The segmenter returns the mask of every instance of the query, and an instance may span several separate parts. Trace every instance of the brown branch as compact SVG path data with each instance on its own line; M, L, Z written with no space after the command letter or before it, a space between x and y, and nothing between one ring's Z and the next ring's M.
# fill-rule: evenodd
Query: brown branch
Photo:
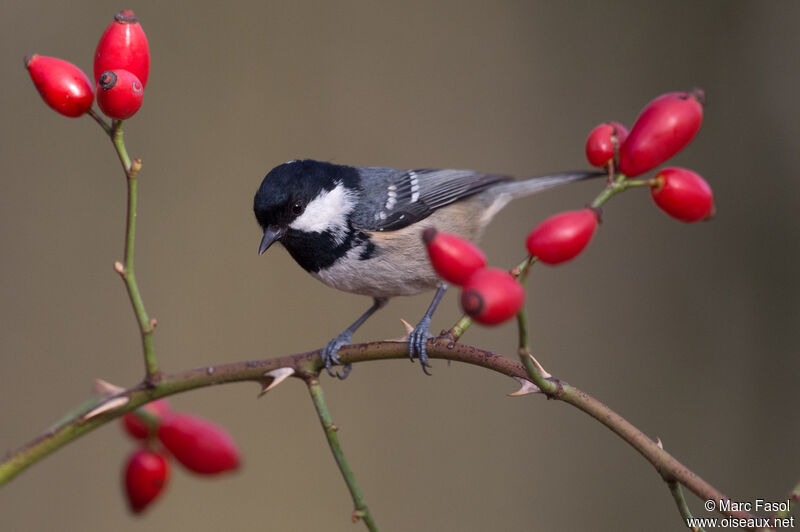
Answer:
M280 368L291 368L294 372L293 376L303 378L318 374L323 366L318 350L275 358L203 367L165 376L154 388L142 383L82 408L48 431L15 451L8 453L0 463L0 485L6 483L26 468L76 438L154 399L193 389L231 382L254 381L266 389L274 379L268 373ZM555 378L549 378L549 397L572 405L599 421L623 439L649 461L666 481L677 481L703 500L728 501L727 497L677 460L629 422L605 405L577 388ZM428 357L461 362L486 368L510 377L527 380L528 376L525 367L518 362L500 355L471 346L453 343L446 338L432 340L428 347ZM384 341L342 347L339 354L342 364L406 358L408 350L406 342ZM755 519L751 513L740 511L724 511L723 515L746 519Z

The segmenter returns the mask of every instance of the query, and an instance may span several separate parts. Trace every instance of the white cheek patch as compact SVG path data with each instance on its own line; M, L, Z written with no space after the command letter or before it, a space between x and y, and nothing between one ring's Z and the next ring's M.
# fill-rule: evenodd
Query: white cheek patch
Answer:
M289 227L298 231L311 232L318 232L342 230L346 227L347 218L353 210L356 201L355 194L345 189L343 185L339 184L332 190L322 192L307 205L303 213L291 223Z

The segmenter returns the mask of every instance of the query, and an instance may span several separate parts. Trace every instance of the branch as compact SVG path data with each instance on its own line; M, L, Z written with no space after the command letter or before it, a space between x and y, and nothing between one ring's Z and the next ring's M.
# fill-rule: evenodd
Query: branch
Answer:
M154 387L142 383L98 402L95 406L78 412L19 449L8 454L0 463L0 485L4 484L29 466L78 437L154 399L193 389L231 382L252 381L260 383L265 390L275 378L266 374L280 368L292 368L296 376L315 374L323 368L319 350L276 358L205 367L165 376ZM673 479L704 500L728 501L727 497L673 457L629 422L605 405L587 394L563 381L550 377L534 383L551 398L563 401L574 406L602 423L619 436L648 460L665 479ZM472 364L518 379L527 380L529 375L523 365L506 357L468 345L455 344L447 338L438 338L428 342L428 357ZM339 354L342 364L407 358L408 348L406 342L383 341L345 346L340 349ZM720 512L731 517L755 519L751 513L740 511Z

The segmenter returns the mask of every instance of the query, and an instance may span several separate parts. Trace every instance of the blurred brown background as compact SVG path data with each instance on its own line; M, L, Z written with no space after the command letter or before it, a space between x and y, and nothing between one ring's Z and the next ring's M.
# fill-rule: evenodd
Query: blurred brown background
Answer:
M134 8L149 37L153 64L144 107L126 127L129 152L143 158L137 249L138 277L149 312L160 320L155 343L166 371L302 351L322 346L368 306L368 299L331 290L306 275L279 247L258 258L259 231L251 213L252 196L266 170L291 158L310 157L347 164L467 168L525 176L585 167L582 142L593 125L612 118L630 124L645 103L662 92L700 86L709 93L705 122L695 142L672 162L698 170L715 189L719 216L712 222L690 226L673 221L654 208L645 191L631 191L608 205L603 227L582 259L556 270L537 266L530 282L529 304L535 351L548 370L602 399L736 501L781 500L800 477L797 411L800 336L799 157L800 5L793 2L356 2L125 2L5 2L0 9L1 121L0 270L0 450L16 448L86 397L96 376L124 386L137 382L142 371L138 336L125 292L111 265L123 256L124 180L110 145L92 120L62 118L43 105L22 66L26 53L61 56L91 72L94 44L117 10ZM433 378L422 377L418 364L399 361L358 365L347 382L322 379L343 444L376 518L385 530L679 530L683 528L666 486L649 464L600 424L566 405L535 397L508 399L516 383L486 371L435 360ZM259 401L255 384L228 385L174 397L172 404L223 423L239 441L247 464L236 476L199 480L177 469L166 494L141 520L128 516L119 487L119 468L132 446L113 423L38 463L0 491L0 512L5 530L359 530L349 522L351 504L302 384L289 382ZM588 203L600 186L591 182L516 203L499 216L484 243L491 262L509 267L523 256L522 242L530 227L545 215ZM363 328L356 340L397 337L400 317L416 322L430 300L425 296L396 300ZM516 331L511 327L471 330L465 341L514 356ZM459 314L452 294L434 319L434 330L450 325ZM690 499L695 514L706 517L701 501Z

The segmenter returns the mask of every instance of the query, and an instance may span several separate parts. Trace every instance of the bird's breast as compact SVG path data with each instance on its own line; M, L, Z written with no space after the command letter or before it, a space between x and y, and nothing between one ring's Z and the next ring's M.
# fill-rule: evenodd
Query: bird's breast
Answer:
M367 238L348 251L346 256L327 267L311 274L327 285L340 290L376 297L391 297L399 295L413 295L435 288L440 281L430 264L427 253L421 238L422 232L428 227L434 227L438 230L456 234L474 242L478 240L486 224L480 219L483 213L478 202L463 201L438 210L426 219L411 226L395 231L364 232ZM371 243L372 249L367 252Z
M373 297L391 297L401 295L414 295L434 288L437 284L438 278L430 265L424 248L418 238L407 238L394 232L371 234L374 251L365 259L365 243L348 251L345 257L329 267L311 274L327 285L337 289Z

